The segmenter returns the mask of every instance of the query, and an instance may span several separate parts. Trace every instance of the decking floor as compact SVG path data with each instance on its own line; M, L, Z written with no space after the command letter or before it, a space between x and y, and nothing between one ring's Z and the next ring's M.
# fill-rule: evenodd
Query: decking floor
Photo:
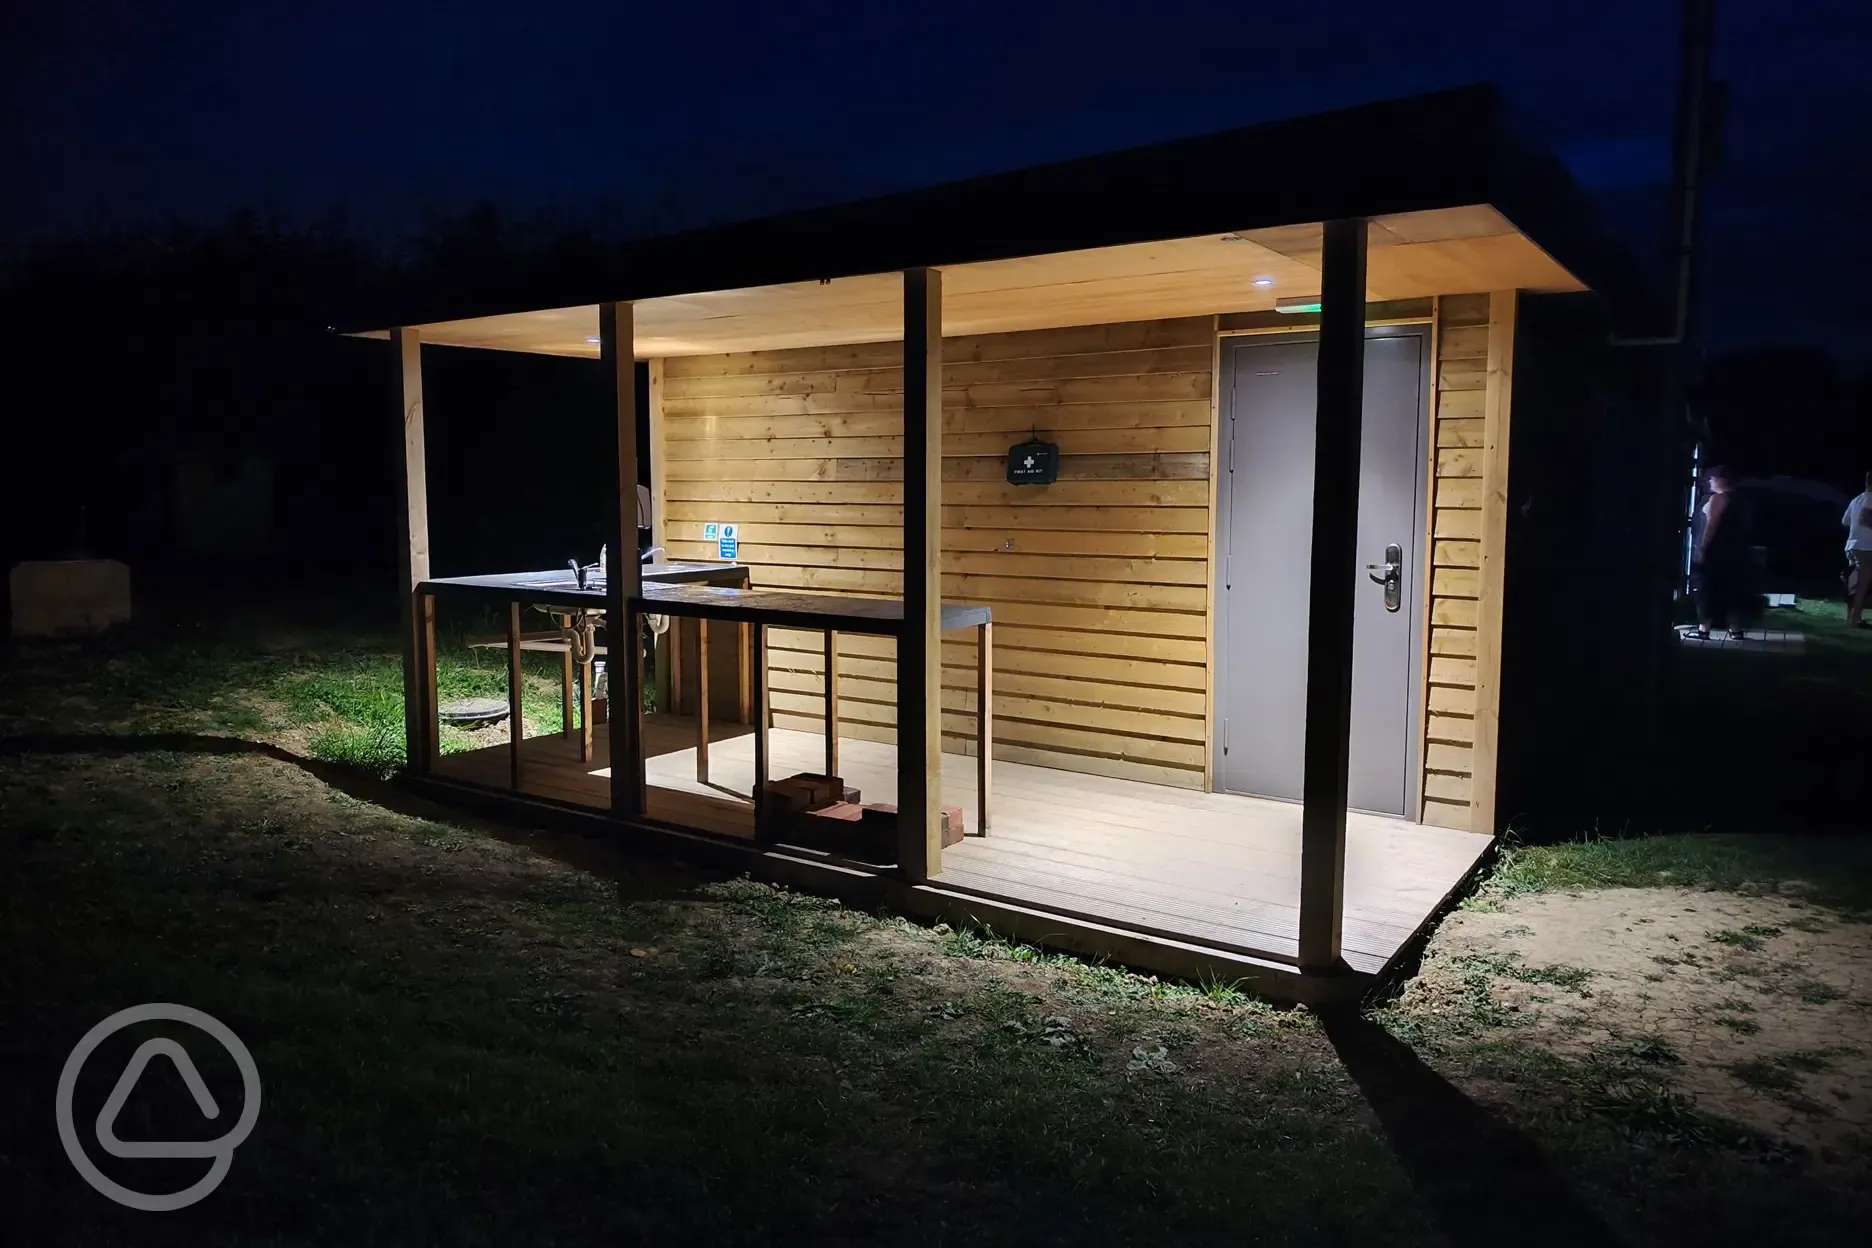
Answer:
M992 825L986 837L975 835L975 759L961 755L944 755L943 802L964 809L969 837L945 851L937 885L1080 919L1237 952L1290 960L1297 952L1301 807L1296 804L1183 789L998 761L992 780ZM1374 973L1393 957L1488 849L1489 837L1354 812L1348 816L1343 951L1351 969ZM709 784L696 781L693 720L655 714L645 718L647 805L651 817L725 835L752 837L753 737L746 725L712 724ZM531 737L523 748L523 792L602 808L609 806L607 744L600 726L590 763L579 763L577 742L556 736ZM841 743L841 776L868 801L895 801L894 746L845 738ZM508 786L508 752L504 746L445 757L438 770L442 776L500 788ZM815 734L772 729L771 776L823 769L823 741Z

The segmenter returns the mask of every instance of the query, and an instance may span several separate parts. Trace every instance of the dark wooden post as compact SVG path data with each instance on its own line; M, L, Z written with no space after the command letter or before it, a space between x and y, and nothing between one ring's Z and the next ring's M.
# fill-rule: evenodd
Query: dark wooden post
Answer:
M824 685L823 703L825 738L825 775L836 777L839 773L839 747L838 732L839 710L839 677L838 632L828 629L824 634Z
M1325 224L1316 423L1315 478L1312 518L1298 950L1302 971L1329 972L1340 968L1357 554L1356 550L1362 413L1367 223L1361 218L1330 221Z
M639 818L643 812L642 704L639 619L630 603L642 594L636 520L638 467L633 311L629 303L599 304L601 357L613 398L601 443L610 442L617 474L614 488L606 490L606 541L608 562L606 596L608 735L612 814L617 818Z
M912 882L924 882L941 871L940 545L941 541L942 310L940 271L913 268L904 273L904 518L903 522L904 618L897 648L897 715L898 859L901 870Z
M696 619L699 661L697 665L698 696L696 714L697 748L696 780L701 783L709 783L710 706L709 621L705 616ZM681 617L671 617L671 627L666 635L669 639L667 650L673 656L680 650ZM673 670L671 680L672 692L680 686L677 675Z
M754 807L754 828L756 842L763 845L772 843L774 832L766 791L771 765L767 706L769 691L765 624L743 624L742 628L749 637L748 649L749 669L753 672L750 709L748 719L753 725L753 750L754 766L752 795Z
M978 788L978 835L985 836L990 825L991 813L991 790L993 763L993 629L991 620L978 626L977 784Z
M437 751L432 634L432 615L416 588L430 577L423 397L419 339L415 329L399 328L390 332L398 357L402 419L403 472L401 478L400 539L398 545L400 607L407 766L413 772L427 772Z
M510 768L510 786L516 793L523 789L523 751L525 736L523 704L522 633L522 605L518 602L509 602L507 616L507 638Z
M562 629L562 637L565 647L562 657L562 737L569 739L575 737L577 729L574 698L575 672L572 635L570 629Z

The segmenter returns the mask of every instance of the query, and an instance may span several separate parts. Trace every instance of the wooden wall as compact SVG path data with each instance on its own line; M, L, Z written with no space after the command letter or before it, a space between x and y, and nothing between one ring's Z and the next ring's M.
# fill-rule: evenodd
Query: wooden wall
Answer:
M1479 600L1481 584L1490 295L1449 296L1438 300L1436 323L1436 380L1432 428L1435 461L1430 533L1431 584L1422 816L1426 823L1469 829L1475 768Z
M1192 787L1205 784L1214 319L1202 317L952 339L944 343L943 579L945 599L990 604L996 621L994 708L997 758ZM902 378L898 343L665 359L660 384L664 538L672 559L715 557L700 539L706 521L734 521L756 584L864 595L901 592ZM849 736L889 741L894 731L893 642L849 635L841 638L841 731ZM775 726L819 731L824 672L820 635L776 630L769 665ZM944 643L944 749L971 753L975 654L971 636ZM1033 429L1062 448L1060 480L1049 487L1005 484L1005 452Z

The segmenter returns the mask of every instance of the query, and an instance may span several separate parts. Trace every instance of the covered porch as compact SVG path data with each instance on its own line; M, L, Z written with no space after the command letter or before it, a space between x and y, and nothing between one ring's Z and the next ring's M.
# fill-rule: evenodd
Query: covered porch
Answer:
M1520 293L1586 291L1597 238L1566 216L1574 191L1546 165L1506 159L1491 97L1454 92L629 247L604 279L580 275L577 298L408 320L391 330L402 371L406 464L409 743L419 777L595 812L617 824L703 836L827 889L856 878L889 880L891 904L1178 974L1253 968L1276 996L1354 991L1395 957L1485 854L1498 825L1494 789L1515 319ZM650 546L680 560L745 564L747 587L678 593L615 553L608 582L560 600L604 624L613 657L632 654L644 618L672 617L663 648L715 626L750 638L753 716L701 727L712 657L652 661L653 699L640 661L610 666L612 719L584 750L568 735L445 757L436 746L420 348L427 344L597 360L613 407L593 449L617 469L601 541L620 554L640 545L626 518L640 482L652 495ZM1217 602L1232 583L1217 494L1231 467L1222 360L1231 336L1295 334L1315 355L1294 421L1307 472L1272 531L1309 550L1297 582L1265 595L1305 642L1271 659L1251 631L1219 636ZM1423 422L1398 469L1407 520L1373 555L1359 532L1368 325L1411 326L1424 345L1399 390ZM769 778L828 771L825 733L839 741L844 784L897 807L888 863L851 863L794 847L763 818ZM1385 675L1400 709L1385 747L1399 764L1394 819L1348 811L1356 622L1376 609L1409 624L1408 645ZM1263 741L1296 746L1288 802L1221 774L1230 739L1218 669L1259 663L1304 675ZM987 767L966 751L990 736L995 819L946 845L944 807L973 811ZM1012 452L1045 436L1059 458L1058 478L1028 485L1011 473ZM944 631L956 611L980 616L981 643ZM1260 200L1240 184L1244 168L1268 184L1302 187ZM697 734L710 743L708 775L698 779ZM1324 151L1344 173L1315 180Z
M969 836L943 850L941 868L928 882L944 890L1034 908L1059 916L1290 965L1299 957L1302 807L1289 802L1192 790L1002 761L993 769L993 827L983 836L973 824L979 770L972 756L944 753L941 790L944 802L969 812ZM1491 836L1353 812L1347 818L1342 956L1351 971L1375 975L1391 961L1488 852ZM651 820L753 843L754 729L741 723L711 724L709 782L697 781L695 719L654 713L644 718L645 814ZM608 726L598 725L593 760L581 763L575 739L539 735L525 740L522 793L549 801L609 809ZM895 749L879 742L848 740L841 743L841 777L868 798L895 799ZM435 774L453 781L496 789L509 783L508 746L443 756ZM823 762L824 739L817 733L769 728L770 763L778 776L817 770ZM780 852L820 857L780 839ZM880 868L847 860L837 865L861 872Z

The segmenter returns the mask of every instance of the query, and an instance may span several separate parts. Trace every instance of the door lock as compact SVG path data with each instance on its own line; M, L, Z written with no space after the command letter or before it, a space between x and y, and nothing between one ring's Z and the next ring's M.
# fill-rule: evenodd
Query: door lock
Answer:
M1383 563L1367 565L1368 575L1373 582L1384 586L1384 604L1387 612L1397 612L1401 607L1402 547L1394 543L1385 547Z

